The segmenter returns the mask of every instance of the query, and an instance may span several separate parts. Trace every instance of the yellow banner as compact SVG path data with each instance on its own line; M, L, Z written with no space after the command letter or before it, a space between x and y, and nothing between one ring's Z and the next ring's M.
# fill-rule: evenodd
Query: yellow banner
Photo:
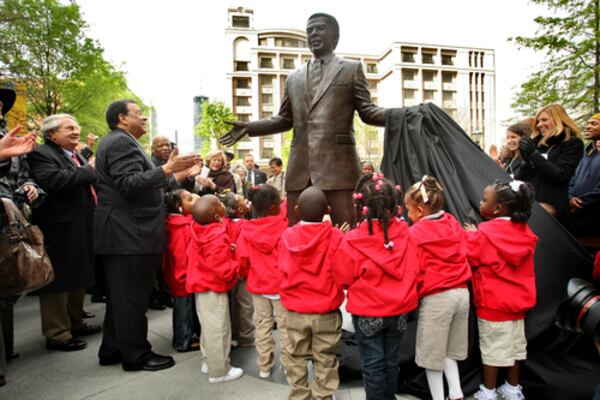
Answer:
M21 132L27 132L27 114L26 91L26 86L24 83L4 82L0 82L0 87L14 90L16 93L16 99L12 108L6 116L7 124L7 129L10 130L18 124L22 125L24 129Z

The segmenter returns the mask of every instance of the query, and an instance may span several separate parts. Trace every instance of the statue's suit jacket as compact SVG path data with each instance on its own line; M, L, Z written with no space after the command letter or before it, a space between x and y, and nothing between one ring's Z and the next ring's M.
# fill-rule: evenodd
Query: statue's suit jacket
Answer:
M250 136L260 136L286 131L293 127L293 136L286 176L286 191L298 191L307 187L309 183L322 190L353 190L361 174L359 159L356 151L353 124L354 111L357 111L362 121L368 124L379 126L385 126L385 109L373 105L365 76L360 62L342 59L334 56L330 62L324 66L323 77L312 99L310 95L308 83L308 62L292 73L287 79L285 92L279 114L271 118L246 123Z

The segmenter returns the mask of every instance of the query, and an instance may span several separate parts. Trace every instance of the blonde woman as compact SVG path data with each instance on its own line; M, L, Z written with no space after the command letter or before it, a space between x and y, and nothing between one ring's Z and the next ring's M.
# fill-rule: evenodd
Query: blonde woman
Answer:
M233 175L229 171L225 169L226 161L226 156L222 150L212 150L206 157L206 163L210 171L208 178L214 182L216 186L214 190L217 194L227 189L234 193L236 192L236 187Z
M538 111L535 117L535 126L531 138L521 138L519 146L520 153L531 173L530 181L535 189L536 200L552 215L556 217L561 223L566 223L568 216L568 188L570 180L583 154L583 144L579 137L580 130L561 105L557 104L551 104Z

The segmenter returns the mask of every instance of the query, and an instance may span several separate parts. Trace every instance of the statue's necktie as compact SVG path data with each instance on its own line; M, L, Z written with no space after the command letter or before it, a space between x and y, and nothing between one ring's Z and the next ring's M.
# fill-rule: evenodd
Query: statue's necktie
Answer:
M309 87L311 98L315 97L318 87L321 82L322 76L322 60L318 58L313 61L312 66L310 70L309 81Z

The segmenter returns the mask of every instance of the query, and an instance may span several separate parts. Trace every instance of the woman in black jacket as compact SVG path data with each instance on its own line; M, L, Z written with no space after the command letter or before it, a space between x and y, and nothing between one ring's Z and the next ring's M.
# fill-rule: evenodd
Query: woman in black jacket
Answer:
M570 180L583 154L583 144L579 137L579 129L560 104L553 104L540 109L535 117L535 127L531 139L521 138L519 147L520 153L527 166L530 176L529 180L534 187L537 201L552 215L564 224L568 221L568 188Z

